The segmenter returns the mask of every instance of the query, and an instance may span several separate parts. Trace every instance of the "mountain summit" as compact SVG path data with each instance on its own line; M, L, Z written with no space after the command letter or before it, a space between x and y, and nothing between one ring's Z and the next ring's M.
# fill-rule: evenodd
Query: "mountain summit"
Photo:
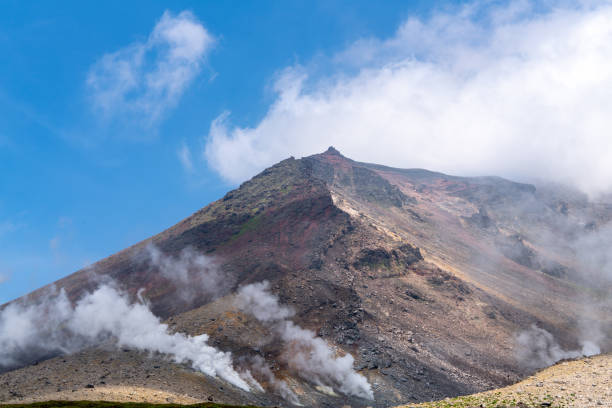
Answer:
M102 283L110 281L135 301L139 299L176 334L210 336L207 343L232 356L234 366L247 368L262 389L248 392L214 376L203 375L183 361L171 361L162 354L145 354L131 347L116 349L109 338L65 356L58 349L32 362L27 355L0 374L0 402L34 395L42 399L73 388L123 386L152 389L189 399L239 403L320 406L389 406L465 394L508 384L566 355L561 351L579 349L587 343L585 327L598 327L597 348L610 351L610 307L598 303L601 312L583 315L585 299L603 299L610 289L584 262L585 241L612 220L612 206L554 186L532 186L495 177L457 177L420 169L399 169L353 161L332 147L323 153L299 159L289 158L271 167L169 229L54 283L73 305ZM319 350L333 350L334 371L352 365L350 385L336 374L297 364L290 354L300 354L303 339L288 335L291 328L309 338L309 359ZM258 314L257 288L277 300L262 310L274 316ZM30 302L47 297L48 287L29 295ZM251 302L244 306L245 287L251 288Z

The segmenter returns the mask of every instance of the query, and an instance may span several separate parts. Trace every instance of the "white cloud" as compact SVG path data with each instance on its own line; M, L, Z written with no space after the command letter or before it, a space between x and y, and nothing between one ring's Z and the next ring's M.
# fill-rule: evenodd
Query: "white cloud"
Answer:
M9 278L8 275L4 274L0 272L0 284L4 283L4 282L8 281Z
M215 41L213 37L191 12L184 11L175 16L166 11L156 25L145 43L136 42L115 52L104 55L92 66L88 75L87 82L94 106L108 117L134 115L146 125L151 125L160 120L168 109L174 107L187 87L199 73L205 57L212 47Z
M188 146L183 142L181 146L177 151L177 155L181 164L183 168L186 172L193 172L194 169L191 152Z
M351 158L402 167L420 167L456 174L474 175L493 174L519 179L544 178L573 184L592 194L611 188L612 160L612 118L612 7L609 2L558 3L543 11L542 4L523 1L495 7L474 3L450 12L436 14L427 20L410 18L401 25L393 37L385 40L362 39L332 59L337 74L314 80L308 70L297 67L287 68L274 84L278 96L263 119L253 127L232 127L226 112L211 124L205 152L209 165L229 181L240 182L267 166L290 155L306 155L322 151L331 144Z

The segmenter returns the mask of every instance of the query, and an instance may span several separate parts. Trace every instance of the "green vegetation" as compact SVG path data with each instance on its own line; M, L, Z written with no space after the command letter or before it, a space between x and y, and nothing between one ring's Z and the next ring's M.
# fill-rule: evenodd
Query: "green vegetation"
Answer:
M90 401L47 401L28 404L0 404L0 407L5 408L257 408L253 406L234 406L212 403L203 403L190 405L170 404L133 403L129 402Z
M253 217L249 219L243 224L238 232L231 236L227 243L232 243L242 236L246 233L257 229L263 220L263 216L261 214Z
M251 218L243 224L240 230L236 235L235 238L239 237L245 233L254 230L260 225L263 218L261 215L254 216L256 217Z

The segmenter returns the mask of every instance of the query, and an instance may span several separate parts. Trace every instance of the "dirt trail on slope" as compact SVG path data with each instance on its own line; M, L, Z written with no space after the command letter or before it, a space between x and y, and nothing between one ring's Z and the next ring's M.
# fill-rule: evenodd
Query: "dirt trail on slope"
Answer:
M518 407L522 408L533 407L581 408L596 407L612 407L612 355L608 354L577 360L560 362L556 365L543 370L514 385L503 388L463 397L449 398L439 401L414 405L405 405L400 408L439 408L456 407L460 408L475 407L496 408L506 407L510 408Z

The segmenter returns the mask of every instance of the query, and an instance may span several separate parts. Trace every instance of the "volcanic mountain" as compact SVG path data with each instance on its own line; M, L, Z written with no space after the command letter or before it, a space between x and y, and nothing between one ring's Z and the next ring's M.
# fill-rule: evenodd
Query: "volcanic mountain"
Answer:
M176 333L211 336L207 343L223 351L230 351L235 365L262 360L297 399L288 399L270 376L252 373L263 389L252 393L173 361L162 354L112 347L112 340L65 355L53 354L4 369L0 377L0 401L50 398L94 388L98 398L113 387L125 387L136 396L138 389L179 401L208 400L262 405L351 406L389 406L461 395L507 385L556 360L554 350L574 350L595 342L602 351L612 351L610 298L612 288L590 257L595 239L612 221L612 203L595 201L561 186L520 184L497 177L457 177L419 169L399 169L353 161L330 147L326 152L300 159L289 158L271 167L169 229L54 283L54 288L62 288L71 302L76 302L102 282L110 281L134 299L144 303ZM374 400L346 392L320 378L300 374L269 327L236 305L237 289L264 281L282 305L293 309L292 323L324 340L336 354L354 356L353 368L371 384ZM208 280L196 281L198 271L173 280L155 260L159 256L180 261L186 250L207 260L206 268L220 272L212 290L199 290ZM527 329L547 333L533 344L516 340ZM51 289L43 288L20 301L35 302ZM586 337L591 331L598 331L595 340Z

